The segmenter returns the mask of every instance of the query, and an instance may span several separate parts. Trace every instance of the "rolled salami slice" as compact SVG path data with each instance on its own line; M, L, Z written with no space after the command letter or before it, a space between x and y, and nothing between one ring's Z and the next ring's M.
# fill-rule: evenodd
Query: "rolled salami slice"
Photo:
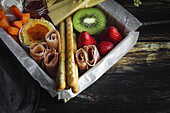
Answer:
M45 52L45 48L39 43L34 43L30 45L30 52L29 53L32 58L39 64L41 63L44 57Z
M43 62L44 64L43 65L45 66L43 66L45 69L47 73L51 78L55 78L56 76L57 70L58 58L58 54L54 48L53 49L49 49L45 54Z
M50 31L46 34L45 39L47 44L50 49L55 48L58 53L60 53L61 49L60 35L58 31L56 30L52 30Z
M76 60L78 64L78 66L80 70L80 74L84 74L83 73L88 70L88 65L86 61L87 61L87 54L83 48L81 48L77 50L76 53Z
M101 59L101 57L98 51L96 46L94 45L90 45L88 46L84 46L84 50L85 50L87 54L87 58L86 61L89 66L92 67Z

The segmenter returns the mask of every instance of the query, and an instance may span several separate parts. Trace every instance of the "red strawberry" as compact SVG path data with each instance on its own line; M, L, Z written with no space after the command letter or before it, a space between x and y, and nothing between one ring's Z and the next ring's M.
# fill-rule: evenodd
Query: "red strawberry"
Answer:
M78 48L83 48L84 46L93 45L97 45L97 43L95 39L91 36L89 34L87 31L83 31L79 36L78 41Z
M115 27L112 26L107 29L102 31L99 36L99 42L104 41L109 41L113 43L115 45L116 45L122 40L122 36L121 35Z
M97 48L99 52L102 56L104 56L112 50L114 46L113 43L112 43L108 41L104 41L100 42L97 46Z

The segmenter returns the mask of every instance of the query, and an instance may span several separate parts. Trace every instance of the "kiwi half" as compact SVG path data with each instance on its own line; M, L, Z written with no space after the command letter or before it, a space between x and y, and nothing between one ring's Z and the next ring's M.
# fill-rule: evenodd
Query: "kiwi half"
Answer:
M74 14L73 19L73 25L75 29L79 32L87 31L90 35L92 35L96 34L105 28L106 24L106 17L104 13L100 10L97 8L83 8L85 9L81 9Z

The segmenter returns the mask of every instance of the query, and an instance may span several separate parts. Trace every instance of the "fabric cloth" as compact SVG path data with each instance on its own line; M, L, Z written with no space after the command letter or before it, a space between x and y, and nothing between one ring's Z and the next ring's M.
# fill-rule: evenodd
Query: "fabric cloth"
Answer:
M35 81L13 55L6 46L0 38L0 112L3 113L34 113L38 102L40 92L40 88L39 84Z

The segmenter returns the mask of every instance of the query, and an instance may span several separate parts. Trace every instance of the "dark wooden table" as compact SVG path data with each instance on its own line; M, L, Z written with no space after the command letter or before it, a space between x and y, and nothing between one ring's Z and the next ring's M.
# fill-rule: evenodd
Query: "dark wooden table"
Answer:
M119 61L110 69L96 82L76 97L71 100L65 104L60 101L58 102L57 98L53 98L43 89L41 89L40 97L36 113L74 113L78 112L89 113L89 112L96 113L119 113L123 112L130 113L134 112L137 113L141 112L152 113L166 113L170 112L170 0L143 0L141 6L137 8L133 4L133 0L117 0L118 4L119 3L142 22L144 24L137 30L141 32L140 33L139 39L136 45Z

